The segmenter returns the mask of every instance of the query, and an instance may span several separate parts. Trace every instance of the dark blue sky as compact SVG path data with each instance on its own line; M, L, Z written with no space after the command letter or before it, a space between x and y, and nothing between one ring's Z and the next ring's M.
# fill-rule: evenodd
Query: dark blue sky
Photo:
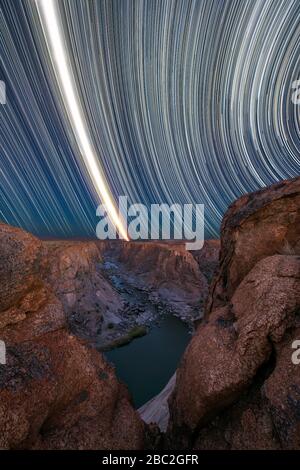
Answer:
M240 195L280 180L298 175L300 168L300 111L291 101L292 82L300 77L300 4L298 0L194 0L165 0L161 2L151 0L60 1L56 5L66 53L80 105L93 147L113 197L126 194L132 202L151 203L205 203L207 237L217 237L221 219L228 205ZM0 0L0 79L5 82L7 90L7 105L0 105L0 219L42 236L94 236L97 221L95 210L100 201L89 175L68 111L35 2Z

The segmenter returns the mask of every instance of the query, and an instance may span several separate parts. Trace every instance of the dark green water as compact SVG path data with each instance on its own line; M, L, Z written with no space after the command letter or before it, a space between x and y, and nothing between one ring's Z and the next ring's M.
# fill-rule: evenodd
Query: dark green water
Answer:
M135 406L138 408L161 391L175 371L182 355L191 337L187 326L177 318L172 316L166 316L158 325L153 327L147 335L134 340L130 344L105 353L108 360L115 365L117 376L125 383L126 383L133 398Z

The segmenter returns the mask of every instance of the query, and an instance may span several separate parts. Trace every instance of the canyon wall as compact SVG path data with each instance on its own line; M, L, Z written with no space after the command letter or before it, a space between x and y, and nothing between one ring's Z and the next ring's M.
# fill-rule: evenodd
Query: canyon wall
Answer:
M67 284L53 287L47 280L56 276L53 261L53 253L49 254L45 244L21 230L0 224L0 339L6 343L6 365L0 365L0 448L5 449L134 449L144 448L144 425L133 408L126 387L119 383L111 366L106 363L101 355L70 333L63 303L56 293L57 288L63 299L68 301ZM64 250L64 259L60 259L60 269L67 274L71 291L75 272L89 268L88 260L99 255L96 246L81 244L79 251L70 253L71 248Z

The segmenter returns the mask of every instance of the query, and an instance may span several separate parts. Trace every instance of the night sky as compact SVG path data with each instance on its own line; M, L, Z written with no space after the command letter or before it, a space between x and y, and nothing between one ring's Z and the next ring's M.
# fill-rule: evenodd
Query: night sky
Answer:
M300 107L292 103L292 82L300 78L300 1L296 0L91 0L47 1L54 6L69 70L86 135L104 182L94 179L73 121L74 115L64 94L68 91L67 75L59 76L59 67L45 27L51 12L42 15L40 0L0 0L0 79L6 83L7 105L0 105L0 219L41 236L69 237L94 236L97 220L95 212L101 198L102 184L116 201L118 195L128 195L130 202L153 203L205 203L206 236L218 238L220 222L229 204L240 195L300 174Z

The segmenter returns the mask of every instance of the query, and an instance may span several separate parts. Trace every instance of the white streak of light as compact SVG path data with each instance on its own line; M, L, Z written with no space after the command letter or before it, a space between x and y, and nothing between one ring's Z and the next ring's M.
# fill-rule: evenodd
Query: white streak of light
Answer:
M94 150L84 123L84 119L76 97L76 88L73 84L63 43L63 37L60 31L58 19L54 0L36 0L37 8L49 50L50 55L53 62L54 68L62 93L66 105L66 109L69 118L84 161L92 181L97 193L105 204L109 216L113 223L117 228L123 239L128 240L127 233L120 219L105 181L99 167L99 163Z

